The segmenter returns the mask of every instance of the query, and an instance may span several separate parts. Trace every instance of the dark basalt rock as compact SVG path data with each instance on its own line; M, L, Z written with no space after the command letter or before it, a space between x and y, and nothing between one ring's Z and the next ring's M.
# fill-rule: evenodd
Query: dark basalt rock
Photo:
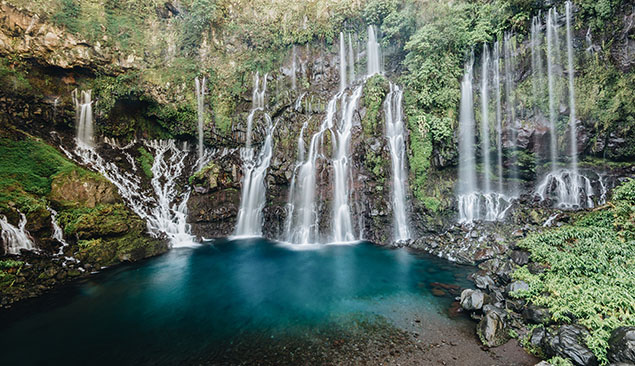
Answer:
M609 339L609 349L607 355L610 362L620 365L635 365L635 326L629 326L625 327L620 327L613 330Z
M551 314L547 309L535 306L530 304L526 307L522 313L524 319L529 322L537 324L543 324L549 322L551 318Z
M461 294L460 303L462 308L469 311L478 310L482 308L484 304L485 296L483 292L479 290L465 289Z
M525 251L517 250L515 250L510 253L510 257L514 263L520 266L527 264L529 261L529 252Z
M529 290L529 286L526 282L522 281L515 281L511 283L506 287L506 290L508 294L512 294L518 291L527 291Z
M479 323L477 327L477 333L484 345L491 347L496 347L503 344L509 340L509 335L507 327L508 314L505 310L491 305L485 305L483 308L484 316Z
M586 346L584 342L589 333L586 329L581 326L575 325L564 325L554 331L548 332L544 339L543 346L545 352L548 356L553 357L558 356L570 359L574 365L583 366L594 366L599 364L596 357Z

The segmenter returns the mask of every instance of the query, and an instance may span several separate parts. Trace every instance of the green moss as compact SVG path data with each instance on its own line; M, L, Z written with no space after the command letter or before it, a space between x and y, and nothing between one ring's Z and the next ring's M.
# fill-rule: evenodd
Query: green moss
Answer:
M363 103L366 108L366 113L362 122L364 134L368 136L377 136L381 134L383 130L381 127L381 117L383 101L389 91L389 86L388 81L384 76L377 74L369 79L364 86L363 95Z
M137 162L141 167L143 171L148 178L152 178L153 176L152 167L154 162L154 158L151 153L150 153L143 147L138 147L138 151L140 155L136 158Z
M387 164L388 162L379 154L374 153L371 149L366 151L365 158L365 164L373 174L374 176L373 180L378 184L377 187L378 189L382 188L386 181L386 169L388 168Z
M547 266L543 273L532 274L525 265L514 273L514 277L528 283L530 289L513 295L524 298L537 305L548 307L555 321L564 322L576 321L589 329L592 335L585 342L598 358L605 364L609 337L612 330L620 326L633 324L635 320L635 295L632 290L635 286L635 240L633 223L635 216L635 180L631 179L616 190L612 204L601 211L591 213L578 219L574 224L532 235L521 241L518 245L530 251L532 260Z

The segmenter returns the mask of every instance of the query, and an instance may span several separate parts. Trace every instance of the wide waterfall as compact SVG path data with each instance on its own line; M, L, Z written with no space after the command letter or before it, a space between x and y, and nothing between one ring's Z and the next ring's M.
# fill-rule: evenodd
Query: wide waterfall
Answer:
M353 227L351 217L351 212L349 203L350 195L349 189L350 183L349 179L352 160L351 162L350 146L354 112L356 111L362 92L362 85L356 87L351 96L343 95L341 99L343 115L339 125L335 132L336 138L334 141L334 147L335 153L332 161L334 174L333 233L333 242L349 242L354 240Z
M475 138L476 126L474 116L473 87L473 57L466 63L465 72L461 86L461 98L459 122L459 178L457 190L458 194L457 200L459 215L459 223L471 223L476 220L495 221L504 219L506 213L511 206L511 199L503 193L502 134L502 114L499 66L499 44L495 43L494 48L493 63L490 57L489 47L484 46L481 63L480 97L481 103L480 147L483 176L481 188L477 188L476 157ZM492 188L490 175L492 170L490 155L490 133L489 102L490 77L492 77L495 98L498 187L496 191Z
M253 127L253 119L256 112L265 109L264 100L266 89L266 83L267 75L264 76L263 89L259 89L260 84L258 75L257 73L254 82L252 109L248 117L248 132L246 146L242 148L240 153L243 161L243 177L240 208L238 214L235 235L239 237L258 236L262 236L262 230L263 218L262 211L265 205L266 197L266 189L265 180L272 156L273 152L273 139L272 135L275 127L272 122L270 116L266 113L263 114L267 122L265 141L257 157L255 155L255 150L251 145L251 138Z
M206 78L204 77L200 80L196 76L195 81L197 103L198 125L197 124L198 132L198 153L199 163L202 162L202 158L204 153L204 102L206 83ZM203 166L199 166L199 170L200 168Z
M8 222L6 216L0 216L0 222L1 234L0 234L5 246L5 252L9 254L18 255L20 254L21 250L35 250L36 248L34 243L26 229L27 219L23 213L20 213L20 220L17 227Z
M77 142L86 146L94 146L94 128L93 123L92 100L92 91L90 90L79 93L76 88L72 93L72 99L75 106L76 116L76 134Z
M340 32L339 39L339 61L340 91L341 92L345 90L347 86L347 61L345 41L343 32Z
M405 140L406 138L403 117L402 101L403 97L403 91L396 85L390 82L390 91L383 104L386 127L386 136L388 140L391 158L392 168L392 197L394 228L393 238L397 242L410 239L411 235L409 227L409 219L406 208L406 197L408 177L407 173L406 148Z
M543 179L536 189L536 195L542 199L554 199L556 206L566 209L572 209L588 207L593 207L594 203L592 198L595 194L590 179L579 173L577 152L577 123L574 81L575 74L574 63L574 54L571 25L572 19L571 1L566 1L565 7L566 42L569 120L570 165L568 169L563 168L557 169L558 158L557 135L556 123L558 118L558 112L562 90L562 63L559 36L559 17L555 7L551 8L548 13L546 22L547 34L547 66L548 78L549 106L551 165L551 170Z
M380 49L379 44L377 39L376 30L373 25L368 25L368 33L367 50L366 54L367 58L367 76L371 76L382 72Z

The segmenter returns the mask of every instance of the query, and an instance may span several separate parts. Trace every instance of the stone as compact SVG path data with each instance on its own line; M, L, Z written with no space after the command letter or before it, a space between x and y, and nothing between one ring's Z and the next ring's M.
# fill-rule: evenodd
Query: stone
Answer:
M477 288L482 289L487 289L493 286L494 286L494 282L490 276L486 274L475 274L473 278L475 284Z
M529 261L530 252L519 250L515 250L510 253L510 257L514 263L520 266L526 265Z
M507 330L507 325L506 321L508 317L506 311L492 305L485 305L483 308L484 316L479 323L477 327L477 333L483 344L489 347L496 347L506 343L510 336Z
M589 333L586 329L578 325L563 325L555 331L548 331L543 343L545 352L548 356L553 357L558 356L570 359L574 365L581 366L595 366L599 364L597 358L585 345L585 339L588 337Z
M533 329L529 338L529 342L533 348L541 348L546 335L546 331L544 327L540 326Z
M483 292L479 290L465 289L461 294L460 304L463 309L470 311L478 310L482 308L484 304L484 297L485 297Z
M609 339L609 349L607 355L610 362L620 364L620 363L625 364L635 365L635 326L626 326L622 327L619 327L613 330Z
M523 318L527 321L531 323L538 324L544 324L548 323L551 319L551 315L548 309L547 309L533 305L529 305L522 311Z
M526 282L522 281L514 281L507 286L507 293L510 294L514 293L518 291L527 291L529 290L529 286Z

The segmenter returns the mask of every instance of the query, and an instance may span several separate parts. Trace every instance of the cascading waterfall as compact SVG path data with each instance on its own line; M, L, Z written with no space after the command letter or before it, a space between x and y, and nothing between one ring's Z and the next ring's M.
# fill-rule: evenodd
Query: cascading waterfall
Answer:
M458 194L459 222L471 222L478 218L478 197L476 190L475 144L474 127L473 100L472 81L473 83L473 56L465 65L465 71L463 79L461 83L461 95L459 125L459 143Z
M406 165L406 156L405 133L402 105L403 91L397 86L390 82L390 91L385 100L383 106L386 125L386 136L388 140L391 158L392 168L392 196L394 227L394 240L398 242L407 240L411 238L409 226L409 220L406 208L406 184L408 180Z
M253 153L245 154L242 158L248 158L244 160L243 175L243 182L240 207L238 214L235 235L241 237L258 236L262 236L263 211L266 201L266 189L265 180L272 156L273 152L273 140L272 136L275 128L268 114L264 114L268 124L267 129L267 134L263 146L257 159L252 160Z
M366 55L367 57L367 76L371 76L382 72L381 62L380 61L380 49L379 44L377 38L375 27L372 25L368 25L368 38Z
M515 60L511 34L505 33L503 42L505 85L505 98L507 110L506 112L508 123L507 130L508 130L512 157L511 170L512 188L509 195L515 196L519 196L519 190L518 183L519 177L517 159L516 112L514 86L514 62Z
M195 82L197 102L198 124L198 154L199 162L202 162L204 151L204 100L206 84L206 78L204 77L200 80L196 76ZM203 167L200 165L199 169Z
M34 251L36 248L34 243L26 229L27 219L23 213L19 212L20 216L20 220L17 227L8 222L6 216L0 216L0 224L1 234L0 234L5 246L5 252L8 254L19 255L22 250Z
M47 210L51 213L51 221L53 230L52 237L54 239L63 245L59 249L57 255L63 255L64 248L68 247L70 245L66 241L63 236L63 231L59 225L57 221L57 211L47 206Z
M556 74L555 65L558 56L557 49L558 42L557 31L557 14L554 7L548 11L546 26L547 30L547 64L548 82L549 104L549 117L550 145L551 175L557 170L557 133L556 129L557 109L559 102L558 94L556 91Z
M78 144L82 144L89 147L94 145L94 130L93 123L92 100L92 91L90 90L79 93L76 88L72 93L72 99L75 106L76 116L76 136Z
M347 83L346 74L347 76L347 64L346 60L347 60L345 43L344 36L343 32L340 32L339 45L339 66L340 76L340 92L343 92L346 88L348 84Z
M140 179L136 175L121 169L115 164L104 160L94 149L84 146L79 146L71 153L60 147L68 157L99 172L115 185L131 210L146 221L149 233L156 237L167 236L172 247L189 246L194 244L194 238L190 233L190 229L186 222L189 191L180 193L178 179L186 174L186 165L185 161L188 155L188 149L179 149L176 145L174 140L144 141L145 147L155 154L152 168L153 176L151 180L152 192L144 189ZM135 144L131 144L127 147L120 148L123 152ZM204 154L204 161L209 159L209 154ZM206 164L198 162L194 166Z
M571 1L566 1L565 5L566 25L567 63L568 67L569 111L570 147L571 145L571 169L573 177L578 177L577 143L576 112L575 97L574 76L575 72L574 68L571 23ZM573 179L573 185L572 190L575 192L579 191L581 187L579 186L580 179ZM580 196L576 194L573 198L573 205L580 205Z
M259 75L256 74L254 82L252 109L248 117L248 129L246 145L240 152L243 163L243 177L240 208L239 209L235 231L235 235L240 237L257 236L262 236L262 209L264 208L266 197L266 192L265 179L272 155L273 149L273 142L272 135L274 128L270 116L266 113L263 114L267 122L267 134L261 150L257 158L255 155L255 149L252 147L251 138L253 127L253 119L256 112L264 110L265 104L266 83L267 75L265 74L263 82L263 88L259 90L260 82Z
M531 38L530 42L531 52L532 82L532 91L534 99L534 111L537 112L540 110L540 106L543 94L543 66L541 54L542 38L542 31L541 33L542 26L539 12L539 15L532 18L531 31Z
M349 179L351 166L350 155L350 144L354 113L357 108L358 103L362 93L362 87L361 85L356 88L350 97L342 96L342 107L343 115L339 125L335 132L336 137L334 147L335 153L332 161L334 174L334 193L333 216L333 238L334 242L349 242L354 240L354 238L349 201Z
M341 98L342 94L338 92L328 103L326 116L322 122L318 131L311 137L311 141L304 161L300 160L295 170L294 177L294 182L289 200L289 206L294 208L287 217L285 241L296 244L310 244L318 242L319 216L315 200L316 190L317 160L320 155L318 151L323 140L323 135L333 127L333 123L337 110L337 101Z

